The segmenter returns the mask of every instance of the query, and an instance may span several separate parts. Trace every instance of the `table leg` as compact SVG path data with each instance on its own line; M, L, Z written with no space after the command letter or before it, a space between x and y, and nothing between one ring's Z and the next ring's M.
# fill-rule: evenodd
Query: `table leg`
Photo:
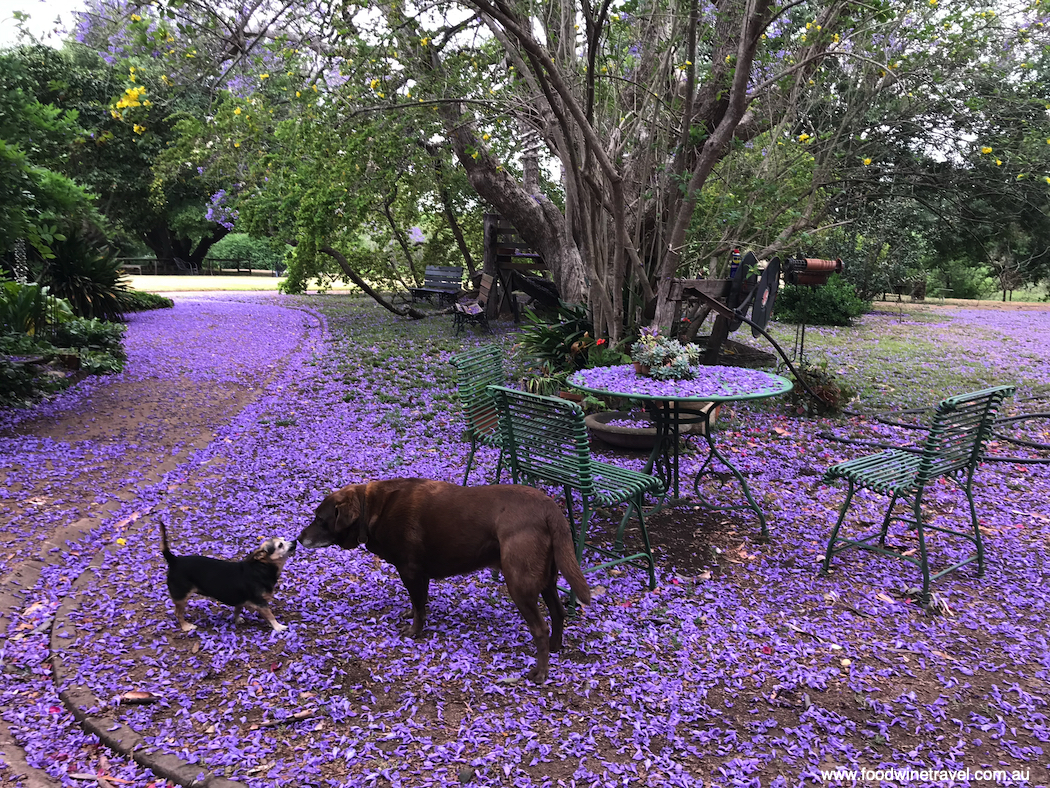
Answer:
M717 448L709 423L706 424L705 435L710 452L694 478L694 490L699 504L709 511L721 511L744 510L749 509L757 515L761 529L761 539L765 542L769 542L769 535L765 516L752 495L745 477ZM715 506L707 502L699 492L699 484L701 476L706 472L713 458L717 458L722 464L726 466L740 484L748 503L745 505Z
M665 495L673 491L674 500L679 498L678 455L678 443L679 433L677 421L667 408L665 402L649 409L656 427L656 437L652 451L643 472L651 475L655 469L657 477L664 483Z

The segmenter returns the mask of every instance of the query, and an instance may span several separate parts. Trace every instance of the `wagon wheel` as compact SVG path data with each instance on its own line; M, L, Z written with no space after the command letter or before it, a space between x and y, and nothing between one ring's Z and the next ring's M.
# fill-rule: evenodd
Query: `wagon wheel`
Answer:
M756 286L751 320L753 324L751 328L753 337L758 337L761 329L766 327L772 314L776 295L778 291L781 265L779 258L775 257L767 266Z

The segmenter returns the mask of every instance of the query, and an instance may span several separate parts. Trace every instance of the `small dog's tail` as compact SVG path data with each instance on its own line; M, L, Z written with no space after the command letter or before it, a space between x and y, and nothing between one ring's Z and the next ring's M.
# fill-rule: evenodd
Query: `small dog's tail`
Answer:
M175 556L171 551L169 545L168 537L165 524L162 519L158 518L162 544L162 554L166 562L170 565L175 560Z
M585 604L591 602L591 593L589 587L577 561L568 521L552 501L548 517L548 525L552 538L555 564L579 600Z

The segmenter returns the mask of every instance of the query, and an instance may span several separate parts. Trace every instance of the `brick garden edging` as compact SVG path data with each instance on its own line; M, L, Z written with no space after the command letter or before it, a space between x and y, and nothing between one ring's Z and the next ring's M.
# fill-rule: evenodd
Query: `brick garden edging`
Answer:
M65 597L57 612L51 627L50 652L53 681L62 701L85 731L94 735L107 747L134 760L138 764L151 770L156 776L187 788L247 788L244 784L224 777L208 773L200 767L189 763L171 753L149 747L141 734L102 711L105 707L87 687L71 684L62 666L62 653L69 650L62 648L61 640L74 640L76 629L68 616L80 606L74 596ZM73 590L80 590L89 582L91 573L101 564L104 552L100 551L73 584Z

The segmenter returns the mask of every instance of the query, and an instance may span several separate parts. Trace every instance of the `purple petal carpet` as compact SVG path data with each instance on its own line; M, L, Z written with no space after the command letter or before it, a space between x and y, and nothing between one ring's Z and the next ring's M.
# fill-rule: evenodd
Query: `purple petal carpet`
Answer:
M135 316L129 329L127 383L150 377L260 389L259 396L157 484L135 486L132 442L120 446L12 437L0 449L6 496L21 495L13 480L32 475L36 495L113 473L135 491L59 564L45 568L3 644L4 717L33 764L70 786L98 769L98 750L61 705L49 675L46 623L99 548L111 545L81 593L63 656L67 671L148 740L208 770L254 786L637 786L779 786L819 784L821 768L1030 769L1029 784L1047 784L1050 755L1047 555L1050 550L1050 474L1046 465L987 462L974 485L988 552L984 579L968 567L934 585L947 613L926 615L900 595L918 574L906 564L854 552L838 557L828 578L816 572L843 490L819 481L828 465L868 450L823 438L826 430L871 441L908 442L914 435L868 420L799 421L779 402L738 407L724 415L719 442L746 475L770 520L772 544L754 544L757 526L746 520L730 522L732 549L718 576L690 575L661 560L656 592L646 592L642 573L629 569L589 577L597 599L567 626L565 650L552 656L550 681L537 687L522 679L534 652L520 615L489 573L433 583L426 636L417 642L396 634L408 615L408 598L395 572L364 551L301 551L286 565L274 609L288 630L277 635L252 614L234 628L229 609L195 597L188 609L195 633L178 632L163 580L156 521L166 521L175 551L238 558L268 535L297 535L324 494L347 483L399 475L459 481L466 455L450 357L465 346L493 339L482 333L455 340L445 319L405 323L363 302L333 297L180 297L175 310ZM942 323L921 325L929 351L926 357L886 358L876 340L909 330L895 315L870 315L861 320L858 342L831 348L842 329L811 329L814 351L826 337L832 367L898 389L901 406L929 403L955 392L934 390L937 370L971 368L973 381L1016 382L1021 407L1048 411L1047 401L1025 400L1050 382L1050 312L956 310ZM47 523L22 515L2 524L10 545L33 540L37 529L80 516L49 499ZM939 485L927 502L932 516L958 523L966 501L952 486ZM91 407L94 382L83 384L20 420ZM144 768L108 754L109 775L143 787L153 780ZM931 539L935 566L965 552L949 538ZM114 700L131 689L161 696L156 706L117 706ZM861 494L850 521L875 521L879 497ZM1013 432L1047 443L1047 421L1035 419ZM492 477L496 454L482 449L477 479ZM1037 456L997 440L993 454ZM949 784L907 776L884 785ZM703 458L685 457L685 478ZM9 566L27 553L5 550ZM309 719L279 724L299 712Z

